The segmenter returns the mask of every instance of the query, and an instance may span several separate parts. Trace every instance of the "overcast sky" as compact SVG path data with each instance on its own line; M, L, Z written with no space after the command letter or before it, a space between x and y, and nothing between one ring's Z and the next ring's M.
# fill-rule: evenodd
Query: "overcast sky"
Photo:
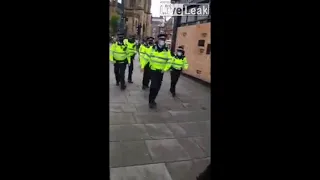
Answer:
M151 12L153 17L159 17L160 15L160 0L150 0L152 1L151 4Z

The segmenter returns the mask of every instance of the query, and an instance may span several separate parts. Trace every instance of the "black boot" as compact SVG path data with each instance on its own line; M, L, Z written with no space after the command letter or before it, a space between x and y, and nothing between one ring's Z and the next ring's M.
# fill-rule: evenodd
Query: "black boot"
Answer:
M157 103L153 101L154 102L150 102L149 105L150 110L151 109L155 109L157 105Z
M172 97L175 97L176 95L175 91L171 88L170 87L170 92L172 95Z
M120 83L118 82L116 82L116 86L119 86Z
M126 89L126 85L122 85L121 88L121 90L125 90Z
M143 85L142 88L142 90L144 90L150 87Z
M128 79L128 83L133 83L133 81Z

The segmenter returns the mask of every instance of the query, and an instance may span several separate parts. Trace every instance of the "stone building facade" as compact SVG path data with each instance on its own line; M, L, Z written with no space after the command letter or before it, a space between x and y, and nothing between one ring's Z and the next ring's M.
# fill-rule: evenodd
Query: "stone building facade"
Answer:
M142 38L143 37L151 36L151 18L152 16L150 11L151 9L151 0L122 0L124 3L124 15L126 19L125 27L126 29L126 35L135 35ZM141 30L140 37L137 33L137 29L138 25L141 25Z

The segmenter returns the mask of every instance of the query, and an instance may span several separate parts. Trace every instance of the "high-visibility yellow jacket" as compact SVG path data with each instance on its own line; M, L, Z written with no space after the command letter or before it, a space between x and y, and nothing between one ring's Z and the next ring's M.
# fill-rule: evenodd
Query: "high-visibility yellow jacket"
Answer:
M151 48L143 44L141 44L139 50L139 60L141 64L141 62L147 64L147 62L143 62L146 54L146 50L149 48Z
M111 44L110 54L110 58L109 56L111 62L124 63L126 62L131 63L131 60L129 56L128 55L127 46L125 44L121 45L118 44L118 42Z
M185 56L181 56L181 57L176 56L172 58L172 61L171 66L173 69L180 70L187 70L188 68L188 64L187 60Z
M127 42L126 46L127 45L128 56L130 57L136 54L136 47L135 43L133 43Z
M146 50L145 61L145 62L149 62L150 69L153 70L160 70L164 72L168 71L170 69L172 61L172 58L170 50L168 48L164 48L161 52L159 51L157 45L155 45ZM146 64L141 63L141 68L145 68L144 67Z

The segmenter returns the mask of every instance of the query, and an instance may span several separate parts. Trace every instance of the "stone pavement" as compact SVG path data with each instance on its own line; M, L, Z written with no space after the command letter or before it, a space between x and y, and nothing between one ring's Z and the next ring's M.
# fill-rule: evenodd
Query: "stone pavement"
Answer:
M116 84L114 74L113 65L110 63L110 137L109 141L110 145L110 180L196 180L196 176L205 169L210 162L210 88L204 86L188 78L181 76L177 85L177 98L172 98L169 93L170 81L170 73L165 73L161 89L156 100L158 107L156 110L150 110L148 106L148 91L141 91L142 74L136 57L133 75L133 84L127 84L127 89L122 92ZM126 79L127 81L128 68L126 70Z

